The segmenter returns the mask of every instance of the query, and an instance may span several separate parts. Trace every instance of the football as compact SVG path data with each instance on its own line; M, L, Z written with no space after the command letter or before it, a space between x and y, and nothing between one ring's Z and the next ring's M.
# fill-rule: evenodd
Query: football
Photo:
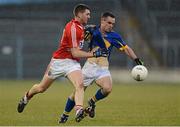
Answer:
M141 81L145 80L148 74L148 71L146 67L142 65L137 65L134 67L133 68L131 72L131 74L134 80L135 79L137 81Z

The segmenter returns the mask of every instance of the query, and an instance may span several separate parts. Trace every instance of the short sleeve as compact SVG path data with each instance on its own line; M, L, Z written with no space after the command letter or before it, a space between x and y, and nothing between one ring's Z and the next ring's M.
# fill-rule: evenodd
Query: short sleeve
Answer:
M125 43L120 35L114 32L112 32L110 36L111 36L112 40L112 42L113 46L114 46L121 51L125 50L127 48L127 44Z

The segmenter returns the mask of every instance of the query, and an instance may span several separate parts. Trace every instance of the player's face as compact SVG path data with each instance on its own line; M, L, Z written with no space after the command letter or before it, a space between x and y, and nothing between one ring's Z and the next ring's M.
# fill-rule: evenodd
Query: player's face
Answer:
M90 10L86 9L83 13L79 13L79 17L81 21L82 24L87 24L87 23L90 18Z
M105 32L109 32L113 30L113 27L115 23L115 18L113 18L109 16L105 18L102 18L101 23L101 27L103 28Z

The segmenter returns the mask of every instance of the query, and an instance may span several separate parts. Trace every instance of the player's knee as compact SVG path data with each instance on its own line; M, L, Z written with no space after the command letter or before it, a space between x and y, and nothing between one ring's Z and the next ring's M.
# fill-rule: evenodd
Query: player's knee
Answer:
M108 94L111 93L112 89L112 86L108 85L104 87L103 88L104 93Z

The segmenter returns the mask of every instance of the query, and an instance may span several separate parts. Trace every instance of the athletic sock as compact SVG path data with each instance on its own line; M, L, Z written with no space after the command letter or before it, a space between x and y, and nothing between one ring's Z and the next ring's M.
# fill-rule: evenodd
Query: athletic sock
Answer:
M74 107L75 105L75 101L70 99L69 97L66 103L64 114L68 115Z
M93 103L94 101L94 103L106 97L108 95L104 95L102 92L102 89L99 89L96 93L94 97L89 100Z

